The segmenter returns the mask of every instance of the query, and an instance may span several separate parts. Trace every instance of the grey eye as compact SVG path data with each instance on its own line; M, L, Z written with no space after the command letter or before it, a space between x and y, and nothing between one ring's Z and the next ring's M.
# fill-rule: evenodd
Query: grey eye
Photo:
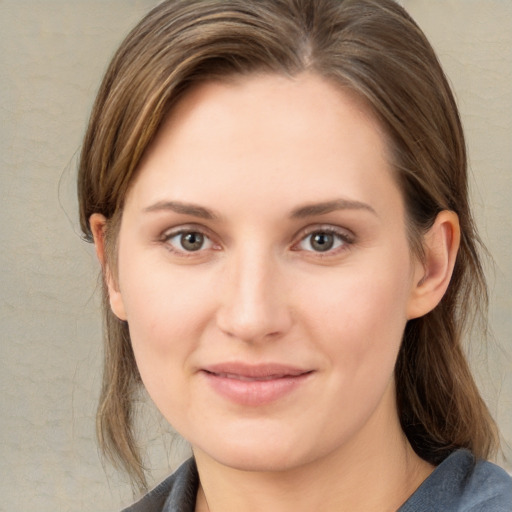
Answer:
M335 241L335 236L330 233L321 232L317 232L310 235L310 245L313 250L319 252L324 252L329 250L333 248Z
M165 237L165 241L172 247L175 252L182 253L191 253L211 249L214 245L211 239L206 235L197 231L182 230L177 232L171 233Z
M195 232L191 232L187 233L183 233L179 235L180 239L180 244L183 249L187 251L197 251L203 248L205 237L201 233Z
M310 252L323 253L335 250L351 243L344 234L339 233L327 230L318 230L310 233L302 239L298 245L298 247L302 250Z

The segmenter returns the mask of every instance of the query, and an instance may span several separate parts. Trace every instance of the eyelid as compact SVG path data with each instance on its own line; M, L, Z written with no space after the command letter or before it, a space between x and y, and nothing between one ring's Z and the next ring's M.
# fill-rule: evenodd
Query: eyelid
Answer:
M218 250L222 248L221 244L215 239L219 238L212 234L211 230L202 225L191 223L189 224L181 224L174 227L165 229L158 238L158 241L166 244L169 251L182 257L196 257L210 250ZM322 252L318 251L303 251L312 253L317 257L327 257L332 256L349 249L349 247L355 243L356 238L353 232L346 228L329 224L314 224L302 228L293 238L293 242L289 248L293 251L299 251L304 250L297 246L309 236L318 232L331 234L341 239L343 243L340 247ZM196 251L179 250L169 243L170 239L184 233L198 233L202 235L211 242L212 246L205 249L202 248Z
M309 236L315 233L326 233L334 235L340 238L344 242L341 247L333 250L329 250L324 252L306 251L314 254L318 257L326 257L335 255L347 249L356 242L356 238L353 232L348 229L328 224L317 224L308 226L299 231L295 237L290 250L296 251L300 251L299 244L305 240Z
M172 253L182 257L196 257L209 250L218 250L221 246L215 239L210 230L198 224L180 224L180 225L164 230L159 237L159 241L165 244ZM181 250L174 247L174 246L168 242L173 238L186 233L199 233L211 242L212 246L205 249L202 248L196 251L186 251L185 249Z

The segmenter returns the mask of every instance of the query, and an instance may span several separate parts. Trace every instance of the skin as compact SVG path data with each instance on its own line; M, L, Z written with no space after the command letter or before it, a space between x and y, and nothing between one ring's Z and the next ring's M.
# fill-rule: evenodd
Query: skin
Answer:
M149 148L127 196L119 234L117 276L110 276L103 248L104 217L96 213L91 219L98 255L106 271L112 309L119 318L128 321L135 356L144 385L163 415L192 445L201 479L196 511L310 511L322 504L322 511L396 510L429 474L433 468L415 455L401 430L396 409L393 370L406 321L429 312L439 302L449 282L459 239L457 218L452 212L441 212L424 241L426 257L421 262L411 253L406 231L404 205L388 161L385 140L379 126L355 96L312 74L292 78L258 75L197 86L177 105ZM253 402L258 390L244 402L220 394L205 369L218 363L234 363L252 366L273 363L300 368L306 376L278 398ZM199 250L188 250L186 233Z

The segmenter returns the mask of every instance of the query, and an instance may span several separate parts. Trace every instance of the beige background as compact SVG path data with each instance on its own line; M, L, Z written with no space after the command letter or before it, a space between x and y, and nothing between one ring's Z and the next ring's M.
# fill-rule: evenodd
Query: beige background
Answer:
M0 395L0 511L112 511L129 502L131 494L124 479L107 468L107 480L94 441L94 410L100 376L101 336L95 262L92 248L79 239L75 209L75 159L93 98L106 63L124 34L158 0L0 0L0 323ZM512 444L512 30L512 0L403 0L437 49L455 89L467 132L473 177L472 186L479 227L496 261L495 278L491 275L492 293L491 319L496 341L488 349L489 364L482 364L486 351L474 343L471 354L485 395L500 424L505 438ZM169 439L148 443L157 480L168 471L165 453L174 449ZM152 437L159 439L159 423L148 407ZM178 462L172 454L171 467Z

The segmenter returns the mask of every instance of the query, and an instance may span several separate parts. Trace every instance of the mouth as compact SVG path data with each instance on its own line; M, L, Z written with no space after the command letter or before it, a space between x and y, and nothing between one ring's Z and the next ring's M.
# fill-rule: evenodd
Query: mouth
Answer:
M201 372L215 393L223 398L240 405L253 406L259 406L272 403L291 395L298 388L307 382L314 371L292 366L277 364L250 365L239 363L224 363L203 368Z
M220 378L233 379L249 382L262 382L269 381L277 379L285 378L293 376L294 377L298 375L282 374L275 374L267 376L259 376L261 377L242 375L238 374L226 373L222 373L207 372L215 376Z

